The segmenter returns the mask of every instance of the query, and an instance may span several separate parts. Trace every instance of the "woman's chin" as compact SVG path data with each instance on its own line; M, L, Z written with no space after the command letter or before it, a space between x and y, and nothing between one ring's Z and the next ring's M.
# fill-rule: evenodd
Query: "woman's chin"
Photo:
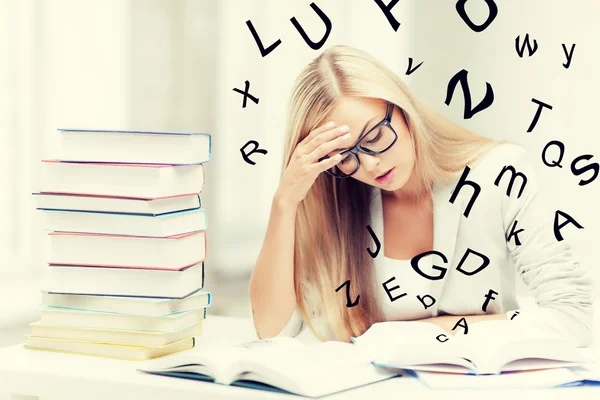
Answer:
M376 186L381 188L381 190L388 192L392 192L400 190L406 187L410 177L407 173L406 169L402 170L395 166L393 173L394 174L388 182L382 183L377 182ZM398 171L405 172L403 173L398 173Z

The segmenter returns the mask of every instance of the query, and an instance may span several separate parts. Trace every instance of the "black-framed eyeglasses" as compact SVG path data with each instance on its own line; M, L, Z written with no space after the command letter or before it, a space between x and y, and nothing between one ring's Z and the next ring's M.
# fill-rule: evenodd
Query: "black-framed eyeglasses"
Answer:
M353 147L340 153L343 158L337 165L325 171L329 174L339 179L348 178L357 172L360 167L360 162L357 153L362 152L371 155L377 155L383 153L393 146L398 137L394 129L391 125L391 121L394 107L394 103L388 102L385 118L363 135ZM319 159L319 161L329 158L329 154Z

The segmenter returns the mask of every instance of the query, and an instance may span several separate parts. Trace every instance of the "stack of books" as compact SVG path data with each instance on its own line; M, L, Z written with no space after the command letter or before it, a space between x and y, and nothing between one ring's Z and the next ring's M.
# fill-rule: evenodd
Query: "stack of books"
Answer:
M43 282L41 319L31 324L31 335L27 336L25 348L58 351L135 360L144 360L194 348L195 337L201 334L207 308L211 303L211 293L204 290L204 263L206 252L207 211L202 207L200 195L205 181L204 164L209 161L211 152L211 135L206 133L86 130L60 129L61 151L59 159L42 161L39 191L34 193L37 209L43 211L45 230L48 236L48 264Z

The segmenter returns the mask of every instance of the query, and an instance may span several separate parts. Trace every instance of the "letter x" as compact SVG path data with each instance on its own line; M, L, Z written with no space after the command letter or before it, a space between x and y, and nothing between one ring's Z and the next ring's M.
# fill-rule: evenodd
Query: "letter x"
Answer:
M247 97L248 98L249 98L254 102L257 104L259 103L259 98L253 96L248 92L250 83L247 79L245 82L245 88L243 91L237 88L233 88L233 91L237 92L243 95L243 97L244 95L242 108L246 108Z

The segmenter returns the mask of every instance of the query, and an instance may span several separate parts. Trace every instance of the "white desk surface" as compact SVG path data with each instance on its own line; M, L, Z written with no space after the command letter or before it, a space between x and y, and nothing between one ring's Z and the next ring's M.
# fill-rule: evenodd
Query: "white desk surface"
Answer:
M114 400L125 399L162 400L171 398L179 400L222 399L297 399L302 397L246 388L232 387L205 382L150 375L137 371L144 362L125 361L96 357L26 349L20 344L0 349L0 394L8 393L15 399L38 397L42 399L97 399ZM564 398L569 395L573 399L598 399L600 388L591 386L543 389L486 391L480 390L433 390L427 388L416 379L406 376L368 385L320 398L328 400L378 398L389 399L398 397L436 399L504 399L516 395L520 397L530 396L546 400ZM197 339L195 350L210 346L242 343L257 339L250 319L215 316L209 315L205 321L203 333Z

